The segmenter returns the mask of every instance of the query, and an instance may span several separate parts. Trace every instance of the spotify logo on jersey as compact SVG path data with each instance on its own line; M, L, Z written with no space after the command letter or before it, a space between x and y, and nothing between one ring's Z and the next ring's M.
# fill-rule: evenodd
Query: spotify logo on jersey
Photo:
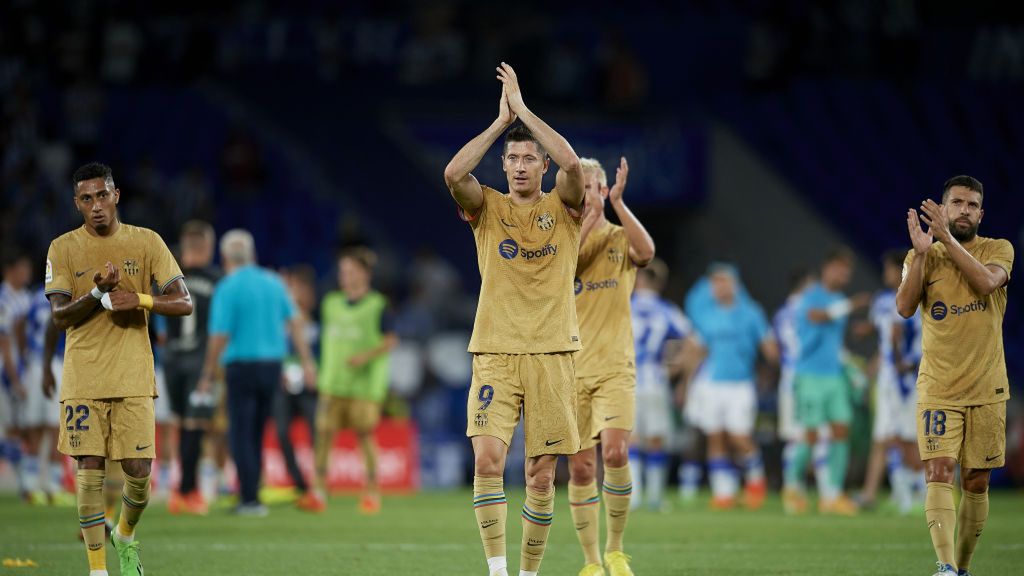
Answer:
M948 308L944 303L940 301L936 301L931 308L931 315L934 320L939 321L943 320L947 316Z
M515 258L519 252L519 245L512 239L506 239L499 244L498 249L500 255L504 258L510 260Z

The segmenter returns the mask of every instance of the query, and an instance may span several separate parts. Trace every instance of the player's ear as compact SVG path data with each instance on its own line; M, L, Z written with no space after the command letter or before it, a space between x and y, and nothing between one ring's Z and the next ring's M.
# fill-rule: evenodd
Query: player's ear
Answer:
M118 188L114 188L114 203L116 206L119 202L120 192Z
M546 174L550 166L550 157L545 156L542 174Z

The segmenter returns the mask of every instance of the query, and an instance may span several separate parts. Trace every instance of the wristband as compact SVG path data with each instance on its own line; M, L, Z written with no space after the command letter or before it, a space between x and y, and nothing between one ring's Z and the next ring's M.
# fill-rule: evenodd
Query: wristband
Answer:
M139 299L139 308L147 310L152 310L154 304L154 300L152 296L148 294L138 293L137 295Z
M106 310L113 311L113 307L112 303L110 299L110 293L103 293L100 301L102 305Z
M90 292L90 295L94 297L95 299L99 300L103 297L104 293L105 292L101 291L98 287L94 286Z
M851 313L852 309L852 302L848 299L844 299L836 302L827 307L826 310L831 320L834 320L845 317Z

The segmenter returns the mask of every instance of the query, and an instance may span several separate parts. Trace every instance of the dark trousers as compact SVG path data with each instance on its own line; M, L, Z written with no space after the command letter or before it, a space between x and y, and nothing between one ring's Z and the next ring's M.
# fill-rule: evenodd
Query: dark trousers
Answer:
M274 402L273 412L279 445L289 474L296 488L302 492L308 491L308 485L299 467L295 456L294 447L289 433L292 420L297 415L304 420L309 432L311 443L315 437L314 423L317 407L317 395L315 391L304 390L296 395L282 390L278 393Z
M232 362L226 366L226 372L230 447L236 467L240 490L240 504L258 503L258 493L262 464L262 450L264 427L271 413L274 399L280 388L281 363L274 361L255 362Z

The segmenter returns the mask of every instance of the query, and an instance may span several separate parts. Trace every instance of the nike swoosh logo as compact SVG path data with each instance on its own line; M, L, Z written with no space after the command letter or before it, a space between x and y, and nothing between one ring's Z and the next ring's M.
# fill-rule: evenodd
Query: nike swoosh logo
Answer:
M999 458L1002 455L995 455L997 456L987 457L986 457L985 461L988 462L990 462Z
M926 286L930 286L942 280L941 278L940 278L927 283Z
M78 278L79 278L92 269L86 269L86 270L75 272L75 277Z
M604 417L605 422L606 421L609 421L615 419L619 417L620 416L616 415L614 416L608 416Z
M553 446L562 442L565 439L560 439L556 441L551 441L549 440L545 442L546 446Z
M135 451L141 451L146 449L152 446L152 444L147 445L143 446L136 445L135 449L137 450Z
M517 225L506 222L502 217L500 220L502 223L504 225L508 227L517 227Z

